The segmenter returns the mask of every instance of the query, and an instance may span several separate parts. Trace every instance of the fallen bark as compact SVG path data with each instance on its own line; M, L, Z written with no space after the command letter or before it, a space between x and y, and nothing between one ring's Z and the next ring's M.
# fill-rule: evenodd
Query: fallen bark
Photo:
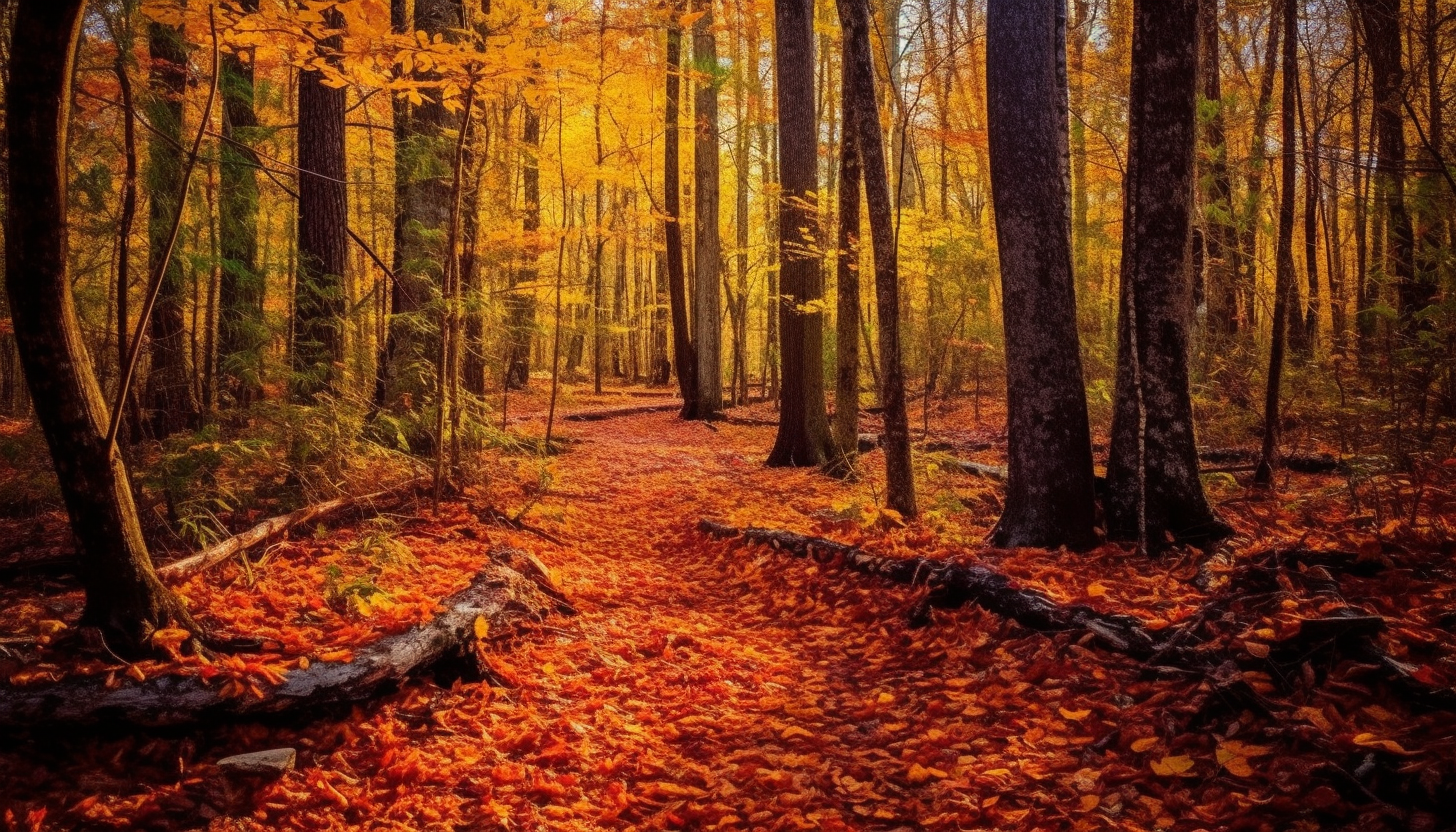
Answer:
M259 544L282 535L298 525L328 518L358 505L366 505L398 499L412 495L431 484L431 478L420 477L386 490L357 497L342 497L304 507L288 514L271 518L206 550L159 567L158 572L163 578L182 579L226 561Z
M1111 651L1142 661L1151 670L1166 668L1202 675L1215 683L1229 674L1228 667L1251 665L1273 670L1272 678L1291 678L1291 670L1321 649L1378 667L1385 681L1423 707L1456 711L1456 690L1420 682L1417 669L1392 657L1374 640L1387 627L1384 618L1354 606L1333 594L1345 606L1319 618L1304 620L1297 635L1273 645L1264 657L1218 644L1203 632L1206 624L1219 620L1242 589L1236 576L1229 590L1179 625L1155 633L1133 616L1103 613L1081 604L1060 604L1039 591L1016 586L1010 579L986 567L920 558L898 559L875 555L851 545L781 530L739 529L704 518L697 524L700 532L718 539L736 538L821 562L835 562L853 571L898 583L931 588L926 600L911 615L916 625L928 624L930 607L955 608L970 602L1037 632L1086 632ZM1289 562L1315 560L1327 555L1344 561L1344 553L1310 553L1305 550L1288 550Z
M965 473L969 473L999 482L1005 482L1007 478L1007 470L1006 466L991 465L953 458L947 459L947 464Z
M477 633L503 631L526 619L543 619L554 605L530 579L505 564L516 556L510 549L491 552L491 561L476 575L468 587L440 602L445 609L429 622L356 650L350 662L318 662L288 672L281 683L261 695L223 696L220 683L209 684L199 676L159 676L138 683L125 676L119 685L109 688L104 678L89 677L36 686L0 689L0 726L12 732L50 726L79 727L120 723L148 727L179 726L220 719L258 717L365 700L406 679L452 659L474 660Z
M1199 459L1204 462L1214 463L1223 467L1202 470L1202 473L1229 472L1251 470L1258 464L1260 453L1257 449L1219 448L1199 451ZM1328 454L1290 454L1282 457L1279 466L1292 471L1311 474L1340 472L1345 470L1345 463L1335 456Z

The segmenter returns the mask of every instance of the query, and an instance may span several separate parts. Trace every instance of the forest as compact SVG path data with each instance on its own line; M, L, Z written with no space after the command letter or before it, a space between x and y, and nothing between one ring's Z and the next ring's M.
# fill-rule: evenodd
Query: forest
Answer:
M1456 0L0 0L0 201L0 830L121 830L1421 830L1456 829L1456 133Z

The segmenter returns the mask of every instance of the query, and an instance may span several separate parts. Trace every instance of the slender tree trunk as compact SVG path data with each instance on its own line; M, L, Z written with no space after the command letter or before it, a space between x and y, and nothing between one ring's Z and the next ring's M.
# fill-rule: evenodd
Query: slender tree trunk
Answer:
M823 274L815 248L820 218L817 203L818 132L815 117L813 20L813 0L775 0L777 38L775 54L779 132L779 167L781 187L778 215L780 258L780 354L783 368L779 429L767 463L771 466L821 466L832 454L825 400L823 362Z
M1239 279L1239 291L1242 306L1241 325L1252 332L1256 321L1256 291L1259 259L1257 250L1259 225L1263 202L1263 193L1267 162L1267 126L1272 110L1273 84L1276 72L1281 38L1280 10L1282 0L1270 0L1270 16L1259 89L1255 112L1246 193L1239 221L1239 256L1242 268Z
M694 149L695 199L693 299L697 392L696 418L708 420L722 415L722 395L720 287L721 278L720 199L720 159L718 143L718 64L716 41L712 31L713 19L712 0L703 0L701 10L705 13L693 25L693 56L697 74L694 111L696 122Z
M837 453L830 467L838 476L853 475L858 448L859 386L860 253L862 173L856 138L855 94L851 69L853 65L846 48L846 56L841 65L841 83L840 94L843 130L840 142L838 208L838 227L836 245L836 364L835 411L832 421L832 432Z
M1357 343L1356 355L1363 365L1372 354L1375 316L1368 312L1373 298L1369 276L1369 231L1367 190L1372 178L1368 175L1364 159L1369 146L1362 123L1365 80L1364 48L1360 42L1358 28L1352 27L1352 62L1353 88L1351 100L1351 133L1353 164L1353 214L1356 257L1355 308L1353 318L1355 324Z
M849 80L846 112L853 115L853 135L861 164L872 238L879 333L879 355L883 381L880 398L883 408L884 430L882 442L886 461L886 501L890 508L909 518L917 514L912 464L900 332L899 286L894 215L888 184L888 173L877 112L873 63L869 35L870 17L869 0L839 0L839 13L844 35L846 74ZM851 134L851 121L845 120L846 142ZM856 198L852 209L858 210Z
M531 104L523 103L522 143L524 148L522 163L522 190L523 206L522 229L528 239L523 266L511 274L510 291L506 296L508 349L505 389L524 389L529 385L532 347L536 313L535 284L539 278L536 236L539 232L541 220L539 154L541 143L539 114Z
M124 167L121 188L121 202L117 233L118 238L116 295L117 345L117 368L124 373L130 347L129 333L132 237L137 210L138 157L136 135L135 99L131 79L132 24L130 20L119 21L113 35L115 39L125 26L126 36L120 39L114 69L118 82L123 112L123 145ZM130 392L122 406L130 420L131 432L138 428L136 416L139 409L135 393ZM118 436L128 436L127 422L123 422Z
M66 153L75 56L85 4L80 0L21 0L16 13L6 105L7 145L10 170L6 220L6 274L15 279L6 281L17 343L39 423L46 438L79 549L79 576L87 596L80 625L99 628L111 650L131 656L148 650L152 632L175 623L194 628L182 602L159 582L147 551L126 470L120 454L105 441L108 409L84 346L68 269L68 167Z
M344 355L344 318L347 311L344 278L347 268L347 234L348 202L344 128L346 89L328 86L321 71L301 70L298 81L298 165L300 169L297 230L298 248L297 276L294 293L293 396L302 401L310 401L319 394L341 389ZM339 34L319 42L321 52L327 54L341 48ZM342 26L338 13L332 11L333 25Z
M987 16L987 95L991 178L1001 270L1007 370L1009 467L1005 508L992 538L999 547L1087 547L1096 541L1091 445L1076 324L1075 292L1071 264L1067 97L1065 62L1065 8L1061 0L989 0Z
M1272 486L1274 469L1277 465L1280 428L1280 395L1289 309L1295 298L1295 267L1293 253L1295 211L1296 145L1297 45L1295 37L1298 13L1296 0L1280 0L1286 37L1283 45L1281 119L1281 166L1279 223L1276 256L1276 282L1270 357L1265 403L1265 427L1261 459L1254 476L1254 484L1265 487Z
M1106 510L1110 538L1137 541L1143 551L1159 551L1172 541L1204 542L1229 530L1213 517L1199 477L1187 364L1192 305L1190 233L1197 117L1199 0L1136 0L1134 18L1127 169L1125 188L1117 373Z
M680 416L685 419L696 419L698 405L697 362L688 319L688 305L681 221L681 193L679 147L679 125L682 69L681 46L682 33L675 16L680 9L676 4L670 13L674 16L667 28L666 53L666 88L664 154L664 225L667 253L667 276L673 336L674 357L683 404Z
M1317 122L1319 114L1314 110L1313 73L1311 73L1309 99L1297 75L1297 92L1302 143L1304 198L1303 228L1306 281L1305 307L1302 311L1301 341L1297 347L1304 356L1311 356L1319 345L1319 323L1321 300L1321 291L1318 268L1318 221L1321 190L1317 147L1322 136L1316 131L1312 131L1310 125Z
M1202 102L1210 111L1204 124L1202 140L1202 167L1200 175L1204 237L1207 248L1204 289L1206 327L1212 336L1228 336L1237 332L1238 318L1237 278L1234 272L1237 227L1234 222L1232 185L1228 161L1226 122L1224 111L1221 78L1218 0L1202 0L1199 11L1199 49Z
M181 142L181 122L188 75L186 48L181 32L170 26L154 22L148 24L149 50L151 54L150 99L147 109L150 124L166 138L149 142L149 272L156 273L159 258L164 256L179 203L185 153ZM171 257L163 274L149 326L150 366L143 398L148 429L153 436L162 437L197 427L200 414L188 361L188 339L185 317L187 286L183 257Z

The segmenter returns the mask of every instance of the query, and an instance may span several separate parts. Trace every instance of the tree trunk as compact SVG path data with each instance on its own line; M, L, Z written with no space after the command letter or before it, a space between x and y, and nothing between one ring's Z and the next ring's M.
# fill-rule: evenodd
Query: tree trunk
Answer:
M298 211L298 271L294 294L293 395L302 401L311 401L318 393L337 392L341 387L344 355L343 320L348 308L343 284L347 265L347 175L345 155L345 88L327 86L322 71L302 70L298 80L298 165L300 169ZM341 48L341 37L336 35L319 42L320 51L326 54ZM339 13L331 11L332 25L343 26Z
M769 466L823 466L832 453L824 395L822 294L823 274L817 251L819 216L817 201L818 132L815 117L813 18L813 0L775 0L776 28L775 54L779 132L779 169L781 185L778 212L780 263L780 353L783 371L779 429L768 462Z
M401 94L394 99L395 166L394 281L388 335L377 367L376 406L405 411L423 404L441 368L436 366L441 334L433 324L437 316L433 306L439 302L445 258L456 256L442 247L450 215L452 141L447 133L461 128L459 116L450 114L438 99L439 91L428 91L422 104L413 105ZM413 0L413 20L403 19L404 0L393 0L392 15L396 32L423 32L434 38L453 33L463 25L460 0ZM436 80L437 72L418 72L418 81Z
M844 477L853 474L858 445L859 385L860 251L862 170L856 141L852 63L847 57L841 64L841 87L842 131L839 163L838 226L836 245L836 367L835 405L832 427L836 456L832 463L833 472Z
M1111 539L1136 540L1143 551L1159 551L1172 541L1204 542L1229 530L1214 518L1199 479L1187 361L1192 306L1190 224L1197 117L1199 0L1137 0L1134 10L1127 173L1125 183L1117 377L1108 474L1107 525Z
M882 375L881 403L883 408L884 432L882 440L886 463L886 505L908 518L917 514L912 465L900 335L899 289L895 225L876 103L874 70L869 37L870 13L868 0L839 0L839 14L844 35L845 73L850 79L848 101L852 99L853 133L863 170L864 187L871 226L879 332L879 352ZM846 141L851 134L850 122L845 120Z
M523 266L512 273L510 284L512 291L506 295L508 349L505 385L507 389L524 389L529 385L532 341L535 324L535 284L538 278L536 238L541 222L539 152L541 143L539 113L528 103L523 103L522 143L525 148L522 163L523 216L522 229L528 239Z
M1353 0L1359 16L1372 78L1377 161L1375 175L1377 185L1383 192L1382 209L1385 216L1388 258L1388 272L1396 287L1402 331L1409 334L1428 324L1418 326L1412 316L1427 307L1434 299L1434 284L1418 280L1414 267L1414 238L1411 218L1406 206L1404 172L1406 145L1404 132L1405 74L1402 55L1400 0Z
M87 598L80 624L99 628L113 651L135 655L147 649L152 632L174 623L193 626L180 600L159 582L148 555L125 466L115 447L106 443L107 407L87 354L75 306L68 267L67 166L66 153L75 54L84 8L83 0L22 0L17 7L7 102L8 156L11 168L6 220L6 275L16 339L38 421L47 440L80 553L79 573Z
M263 313L265 278L258 263L258 227L259 193L255 170L260 161L248 145L258 125L254 102L254 64L233 53L224 54L222 66L224 78L221 88L223 99L222 142L219 149L219 241L221 263L218 358L222 390L237 407L245 407L262 396L263 355L268 339ZM256 11L256 0L243 3L244 10Z
M187 54L180 30L154 22L148 24L151 67L149 82L151 97L147 107L149 122L164 137L149 143L149 273L156 274L159 259L166 255L179 200L185 200L186 194L178 194L183 180L184 151L181 139L181 124L187 81ZM148 431L158 438L197 427L200 411L191 382L185 314L187 288L183 257L169 259L161 280L149 326L150 366L143 400Z
M997 546L1086 547L1095 543L1092 455L1076 323L1075 293L1070 258L1067 86L1064 48L1065 10L1060 0L990 0L987 15L987 80L990 165L1001 270L1007 370L1009 476L1005 509L993 535Z
M1267 161L1267 126L1271 112L1273 87L1281 37L1279 18L1280 0L1270 0L1270 17L1255 113L1246 193L1239 220L1239 293L1241 300L1241 325L1251 332L1255 330L1256 312L1256 291L1259 259L1257 251L1259 226Z
M712 0L703 0L701 11L706 12L693 25L693 57L697 74L694 111L696 122L694 149L695 187L693 302L697 391L696 419L714 419L722 414L721 321L720 307L721 247L719 220L720 194L720 165L718 141L718 64L716 41L711 28L713 24Z
M1295 135L1297 68L1297 41L1295 37L1298 15L1296 0L1278 0L1283 13L1285 39L1283 44L1282 81L1280 212L1276 253L1276 281L1270 356L1265 402L1265 425L1261 459L1254 475L1254 484L1265 487L1272 486L1274 468L1278 462L1278 446L1280 430L1280 391L1290 306L1296 298L1293 249L1296 163Z
M1203 0L1199 9L1199 51L1202 105L1210 109L1203 131L1202 164L1199 179L1202 186L1204 238L1207 246L1206 275L1203 295L1206 306L1205 318L1208 331L1212 336L1228 336L1237 332L1238 320L1237 278L1235 272L1236 227L1233 218L1233 202L1221 81L1218 0Z
M668 25L666 39L666 87L664 153L664 224L667 253L667 277L673 336L673 351L680 393L683 399L681 418L696 419L698 402L697 365L688 318L688 305L681 221L681 193L679 147L679 118L681 95L681 30L676 17L681 8L676 3L669 13L673 18Z

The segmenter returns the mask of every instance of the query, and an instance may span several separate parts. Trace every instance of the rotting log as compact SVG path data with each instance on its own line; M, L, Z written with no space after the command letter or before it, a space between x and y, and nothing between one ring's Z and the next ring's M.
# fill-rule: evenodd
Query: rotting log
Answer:
M479 634L505 631L526 620L543 620L556 603L541 592L536 582L507 565L520 554L512 550L496 550L466 588L441 601L442 610L429 622L355 650L350 662L317 662L289 671L278 685L263 690L262 696L225 696L219 683L210 684L197 675L154 677L140 683L119 675L120 683L110 687L102 677L68 678L52 684L0 689L0 728L13 732L53 726L72 727L124 724L147 727L178 726L223 719L252 718L367 700L409 678L453 660L474 661Z
M956 608L970 602L1037 632L1082 632L1092 635L1103 647L1142 662L1150 672L1168 668L1203 676L1216 683L1232 666L1253 666L1274 670L1274 679L1294 676L1288 672L1318 650L1327 649L1378 669L1385 681L1420 707L1456 711L1456 690L1421 681L1419 669L1390 656L1375 639L1386 628L1384 619L1334 596L1344 606L1318 618L1304 620L1296 636L1271 646L1268 656L1257 656L1219 644L1204 632L1204 625L1222 617L1232 599L1243 591L1236 576L1227 590L1179 625L1153 633L1137 617L1100 612L1082 604L1061 604L1037 590L1019 587L1009 578L983 566L920 558L890 558L873 554L853 545L787 531L756 528L739 529L707 518L699 520L698 531L716 539L738 539L823 563L836 563L852 571L930 590L925 600L911 614L912 625L929 624L929 608ZM1347 561L1346 554L1294 549L1270 554L1272 564L1310 563L1327 558Z
M1258 463L1260 452L1256 449L1226 448L1204 449L1198 453L1200 461L1222 466L1214 469L1202 469L1201 473L1232 472L1253 469ZM1281 457L1279 466L1299 473L1314 474L1343 472L1346 467L1344 462L1331 454L1289 454Z
M226 561L257 545L282 535L300 524L326 519L358 505L366 505L408 497L420 491L431 483L430 477L414 478L393 488L357 497L342 497L307 506L290 513L268 519L243 532L198 553L161 566L158 571L162 577L175 580L182 579Z
M681 410L682 406L680 401L675 400L671 402L583 411L567 414L562 417L562 421L577 422L588 422L603 421L618 418L662 412L675 412Z

